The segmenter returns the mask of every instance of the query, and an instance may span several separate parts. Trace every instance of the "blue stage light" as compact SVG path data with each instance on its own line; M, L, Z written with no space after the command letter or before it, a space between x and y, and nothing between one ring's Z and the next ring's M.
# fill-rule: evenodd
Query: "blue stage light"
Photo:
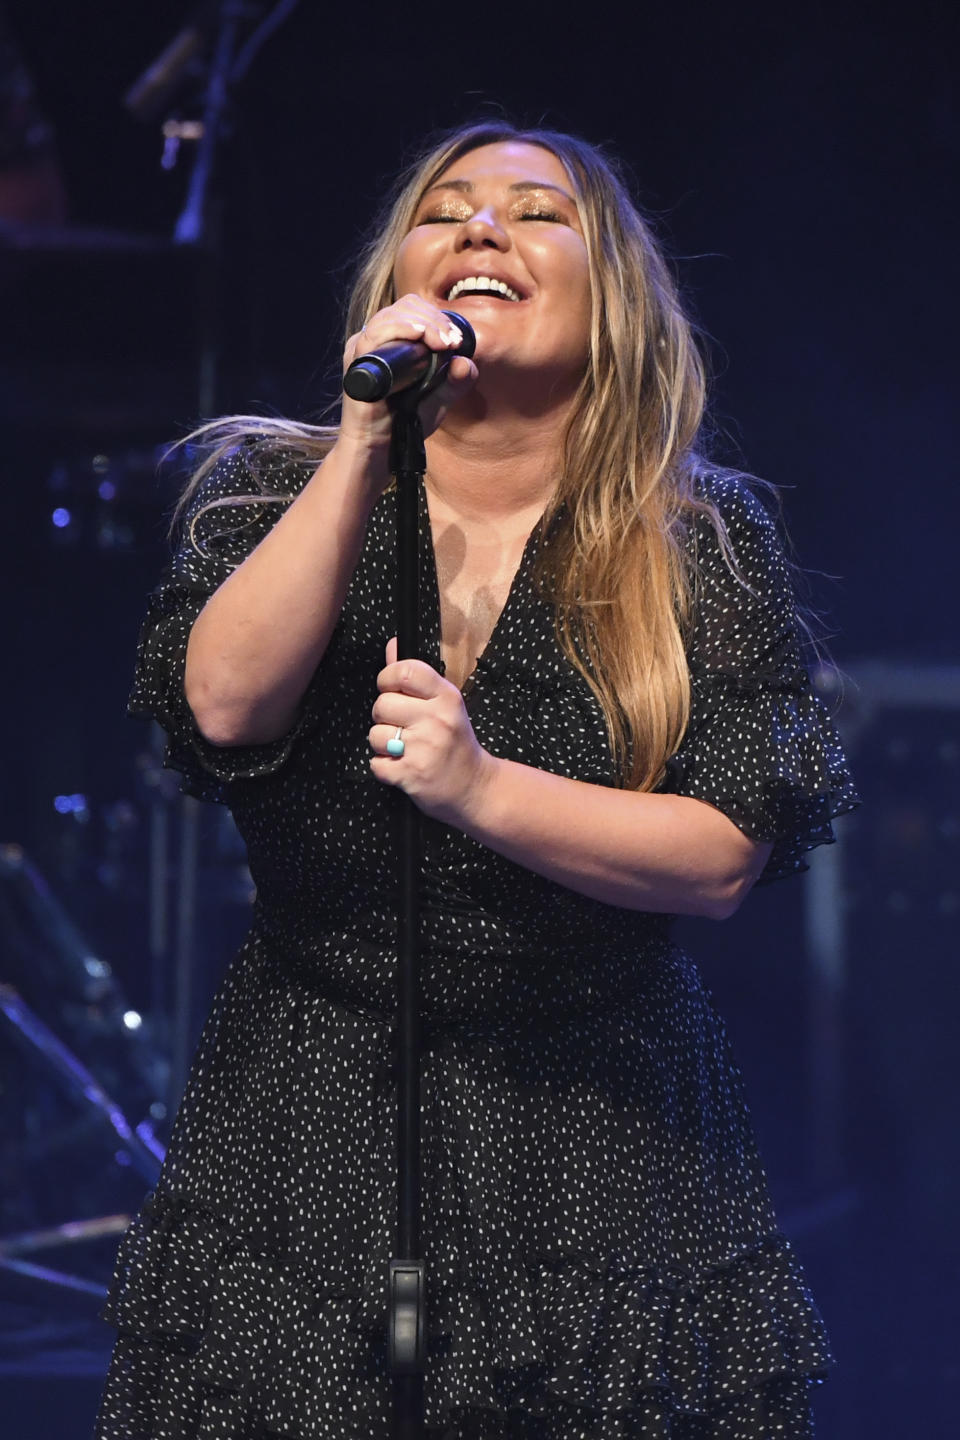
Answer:
M54 807L59 814L73 814L80 818L88 818L88 806L86 796L80 793L69 795L58 795L54 797Z

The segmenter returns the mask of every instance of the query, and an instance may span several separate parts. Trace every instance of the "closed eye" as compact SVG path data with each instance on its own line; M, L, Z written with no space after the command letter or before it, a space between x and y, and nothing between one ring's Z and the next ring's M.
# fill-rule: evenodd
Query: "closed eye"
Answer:
M556 211L544 209L532 211L526 211L515 218L522 220L533 220L567 224L569 222L566 216ZM470 217L453 215L446 213L436 213L422 216L417 219L416 224L449 223L461 224Z

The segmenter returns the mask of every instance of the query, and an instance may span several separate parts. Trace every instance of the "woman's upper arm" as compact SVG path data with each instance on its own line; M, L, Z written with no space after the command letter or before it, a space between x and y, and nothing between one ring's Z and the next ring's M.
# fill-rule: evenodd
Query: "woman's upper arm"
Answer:
M713 805L754 845L768 848L751 850L746 872L767 880L805 868L805 852L834 838L830 821L859 803L833 722L812 687L803 662L799 625L790 572L773 520L741 479L716 476L707 490L724 519L733 553L732 568L712 524L704 517L694 529L698 570L694 624L688 655L691 674L691 716L682 744L670 762L663 788Z
M240 444L217 464L192 498L181 523L179 542L166 577L151 595L139 638L128 710L132 715L146 715L156 720L168 734L167 765L182 772L185 790L202 798L225 800L224 786L233 780L268 773L284 762L298 727L296 719L288 733L262 744L232 747L218 746L200 732L186 697L185 678L187 649L194 624L212 594L256 546L285 508L285 488L293 493L306 472L277 460L266 474L271 487L259 497L263 482L252 473L245 446ZM257 497L257 503L247 503L249 496Z

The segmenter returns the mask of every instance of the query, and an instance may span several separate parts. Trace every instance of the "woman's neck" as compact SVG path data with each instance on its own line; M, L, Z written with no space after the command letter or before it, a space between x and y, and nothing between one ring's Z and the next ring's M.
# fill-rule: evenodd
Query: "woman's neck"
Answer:
M539 415L495 412L482 403L470 405L471 395L466 404L447 414L441 426L427 439L427 490L448 510L465 518L497 523L532 516L531 525L545 509L556 487L569 402Z

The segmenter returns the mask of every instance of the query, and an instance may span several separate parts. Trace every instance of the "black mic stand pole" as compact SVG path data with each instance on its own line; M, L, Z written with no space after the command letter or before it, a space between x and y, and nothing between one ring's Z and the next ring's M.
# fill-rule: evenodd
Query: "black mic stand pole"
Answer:
M399 874L398 977L396 1042L398 1099L397 1112L397 1155L398 1171L396 1253L389 1261L388 1293L387 1364L393 1379L393 1440L422 1440L424 1425L423 1375L425 1360L425 1264L421 1251L420 1011L419 884L421 841L419 810L408 796L398 791L396 835ZM416 389L402 392L395 402L390 462L397 488L397 620L398 658L419 658L419 490L427 464L418 404L422 394Z
M400 791L396 829L400 893L398 942L397 1077L398 1086L397 1141L398 1172L396 1254L389 1262L388 1289L387 1365L393 1379L393 1440L422 1440L424 1429L423 1377L426 1348L426 1278L421 1229L421 1079L419 881L421 850L420 812L411 799ZM427 373L416 385L395 396L389 467L397 485L397 658L420 658L419 607L419 493L427 466L419 407L420 401L442 381L446 369L433 354ZM474 333L460 315L446 312L464 333L459 353L473 355Z
M420 813L410 797L397 790L395 832L399 887L396 1055L397 1093L397 1220L395 1253L388 1263L387 1329L387 1367L393 1381L393 1440L424 1440L424 1376L426 1344L426 1269L422 1253L420 1088L421 1080L419 880L421 852ZM425 367L416 384L390 395L397 378L377 352L354 361L344 377L344 392L354 399L370 402L391 396L393 415L389 465L396 482L397 584L397 659L420 658L419 609L419 494L427 466L419 403L444 380L449 363L435 352L422 356ZM455 354L473 355L476 338L468 322L456 312L444 311L463 336Z

